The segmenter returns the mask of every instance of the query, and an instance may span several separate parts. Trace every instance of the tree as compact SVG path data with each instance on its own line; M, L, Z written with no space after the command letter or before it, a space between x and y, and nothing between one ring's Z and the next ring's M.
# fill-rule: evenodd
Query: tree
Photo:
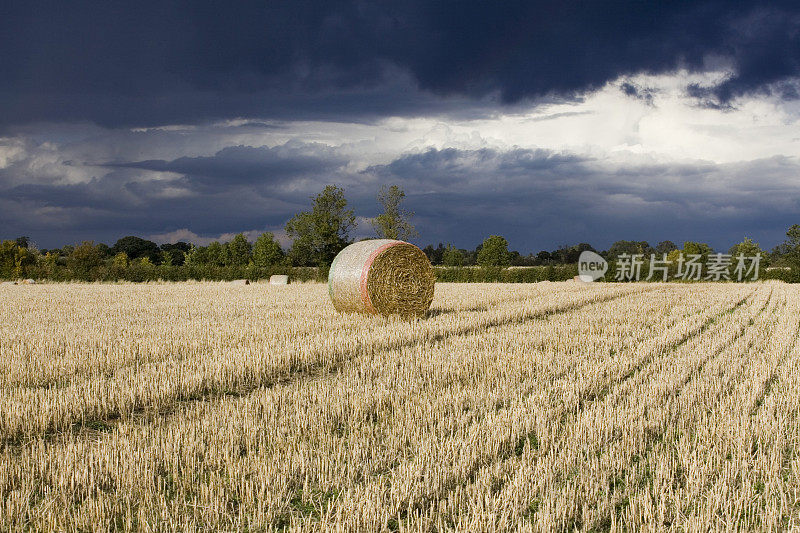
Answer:
M596 251L589 243L580 243L572 246L561 245L559 249L553 252L549 255L558 263L563 264L570 264L578 262L580 255L583 251Z
M405 197L404 191L396 185L392 185L388 187L382 186L377 196L378 202L384 207L384 212L371 220L372 224L379 238L406 240L419 235L410 221L414 213L401 209L400 204Z
M462 251L449 244L442 255L442 262L445 266L458 267L462 266L464 262L464 255Z
M227 264L234 266L245 266L250 262L252 246L247 240L243 233L238 233L227 245Z
M684 256L693 255L701 255L700 263L706 263L709 255L714 253L712 248L708 244L690 241L685 241L682 250Z
M20 245L18 241L11 240L7 240L0 243L0 277L7 278L18 278L24 276L28 267L34 265L37 257L27 248Z
M156 263L160 261L161 257L161 251L156 243L136 236L127 236L118 240L110 250L110 255L115 255L119 253L124 253L132 260L147 256L151 262Z
M735 262L735 257L740 254L746 257L754 257L758 254L764 256L764 252L761 249L758 243L753 242L752 238L745 237L743 241L731 247L729 252Z
M91 241L84 241L83 243L75 247L71 254L67 259L67 266L78 278L86 280L91 279L93 270L103 265L104 259L104 253Z
M774 255L781 256L781 258L785 263L795 267L800 267L800 225L794 224L786 232L787 238L784 243L777 247Z
M205 263L211 266L220 267L224 266L228 263L227 254L227 249L222 244L217 241L214 241L205 248Z
M510 263L510 254L508 250L508 241L501 236L493 235L484 240L477 257L477 263L481 266L487 267L490 266L508 266Z
M607 259L614 261L617 260L618 256L624 254L634 255L639 254L645 254L642 246L642 242L636 241L629 241L621 240L613 243L607 253Z
M165 266L169 267L173 266L172 256L169 252L161 250L161 257L160 261L163 266Z
M185 264L196 267L203 266L208 263L207 254L207 248L200 246L192 246L189 252L185 253Z
M659 242L655 249L655 253L660 259L664 254L668 254L673 251L678 249L674 242L669 240Z
M48 252L40 257L39 264L41 268L42 277L53 277L55 274L58 262L59 257L56 253Z
M551 253L545 250L542 250L536 254L536 261L542 265L551 263L553 259Z
M327 185L322 192L313 199L312 211L300 212L287 222L285 229L288 235L294 239L290 252L290 256L294 264L301 265L329 266L338 252L351 243L349 233L356 225L354 211L346 209L347 203L342 189L334 185Z
M281 264L283 262L285 254L279 243L274 240L274 235L269 232L261 234L257 239L253 247L252 253L255 266L259 268L265 268Z
M113 257L111 265L114 270L123 271L129 267L129 259L124 252L120 252Z
M169 255L171 265L180 266L184 264L186 260L186 255L191 251L192 247L189 243L181 241L174 243L166 243L161 245L163 261L166 262L166 254Z
M427 245L423 250L424 254L425 253L432 265L439 265L443 263L443 256L445 249L442 243L438 243L438 247L434 248L432 244Z

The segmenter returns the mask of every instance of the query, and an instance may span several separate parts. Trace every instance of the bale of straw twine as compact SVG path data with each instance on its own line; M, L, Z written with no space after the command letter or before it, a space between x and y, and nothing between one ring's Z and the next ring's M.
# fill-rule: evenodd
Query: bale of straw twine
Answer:
M370 314L413 316L421 316L429 309L433 298L435 278L432 267L425 254L417 246L398 240L376 239L354 243L342 250L335 258L329 272L328 287L330 297L336 310L343 312L356 312Z

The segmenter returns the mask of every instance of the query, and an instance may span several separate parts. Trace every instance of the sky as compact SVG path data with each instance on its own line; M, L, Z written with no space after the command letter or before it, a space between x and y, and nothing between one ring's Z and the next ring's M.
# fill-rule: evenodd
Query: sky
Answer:
M270 230L287 246L284 224L328 184L340 185L359 219L354 238L375 236L369 218L380 212L375 196L382 185L401 185L419 235L417 245L444 242L471 249L492 233L506 236L512 248L525 253L585 242L606 250L615 240L702 241L722 252L748 235L767 249L783 241L787 227L800 221L800 8L796 2L701 1L663 2L280 1L238 2L62 2L13 0L0 4L0 240L27 235L42 249L91 240L113 244L120 236L137 235L162 243L182 240L203 244L243 232L251 239Z

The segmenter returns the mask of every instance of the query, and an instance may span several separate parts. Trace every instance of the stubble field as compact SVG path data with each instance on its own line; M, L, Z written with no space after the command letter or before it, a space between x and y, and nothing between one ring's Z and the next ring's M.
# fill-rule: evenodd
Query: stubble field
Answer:
M432 312L420 321L335 314L324 285L240 286L212 283L181 284L0 286L0 530L262 531L267 530L537 530L783 530L800 526L800 289L786 284L607 284L543 283L527 285L437 284Z

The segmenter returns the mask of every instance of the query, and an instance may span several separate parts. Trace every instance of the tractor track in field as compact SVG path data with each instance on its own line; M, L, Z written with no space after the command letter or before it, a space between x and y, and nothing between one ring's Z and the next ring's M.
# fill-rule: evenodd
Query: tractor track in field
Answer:
M735 385L735 378L743 374L747 370L748 365L752 363L751 359L740 358L740 363L734 374L720 391L714 395L714 405L718 405L725 394L730 392ZM712 488L714 481L719 478L720 472L715 472L704 482L702 492L695 497L698 498L704 498ZM776 309L773 313L774 320L773 331L780 320L780 314ZM759 339L755 338L750 340L745 350L746 351L750 350L756 343ZM665 434L667 424L659 435ZM782 310L788 305L784 299ZM687 510L681 509L681 514L685 514Z
M674 397L680 395L681 391L701 372L703 367L711 360L720 356L726 348L732 345L745 334L748 325L744 324L733 336L716 348L712 354L702 359L683 381L676 387L668 393L668 397ZM669 353L673 353L692 338L705 332L719 318L734 312L756 293L754 292L737 302L734 306L708 318L700 327L681 338L679 344L673 346ZM587 418L593 406L599 405L599 401L595 400L581 404L578 410L567 410L566 414L576 416L572 422L562 419L561 424L563 428L567 423L577 424L579 420ZM574 525L582 524L582 516L572 514L561 524L562 530L568 530ZM600 400L604 399L612 392L619 389L623 381L613 383L603 394L597 396ZM525 434L521 436L515 449L518 452L522 451L519 443L524 443L536 437L535 431L531 434ZM754 320L763 314L769 303L771 292L769 297L749 320ZM500 478L493 486L493 492L500 492L507 481ZM652 432L648 434L648 440L658 439L659 434L663 434L666 430L666 426L659 432ZM513 454L509 453L499 459L505 461L520 453ZM643 366L637 365L641 369L654 363L657 359L653 358ZM490 468L498 461L494 461L490 463L482 465L481 468ZM480 472L476 471L468 482L474 482ZM632 377L636 372L626 373L626 381ZM752 340L749 345L750 347L756 340ZM558 472L553 474L558 477Z
M404 509L411 508L424 512L458 487L474 482L481 469L490 467L499 462L503 462L519 454L525 442L536 437L535 433L526 433L513 440L509 439L500 443L500 448L505 450L501 455L490 457L488 461L477 459L460 479L453 477L445 482L440 490L433 491L416 503L408 502L399 506ZM574 415L576 419L630 379L641 370L659 359L655 356L659 351L657 346L649 356L644 358L619 379L609 383L607 387L598 393L587 390L578 398L577 409L564 409L561 418L561 425L567 424L569 415ZM670 347L669 353L676 351L694 337L703 333L715 323L719 318L733 313L756 295L756 291L752 291L719 312L709 317L697 327L681 336L677 343ZM742 328L738 334L727 343L719 347L714 355L717 355L743 334L746 328ZM760 315L768 305L769 297L753 317ZM497 487L493 487L499 491L502 487L502 483ZM405 512L400 512L401 518ZM480 423L479 419L474 423Z
M680 381L660 398L660 402L679 397L690 383L701 374L708 363L721 357L729 347L733 346L738 340L742 338L756 319L762 317L771 300L773 291L770 291L769 296L757 311L746 322L741 324L738 330L728 339L723 342L710 354L700 359L684 379ZM642 445L648 444L663 438L669 426L670 421L666 420L657 430L646 430L646 440L642 441ZM584 523L579 509L564 518L560 526L567 529L571 526ZM639 449L629 452L626 465L629 465L632 458ZM754 338L749 340L745 350L750 349L758 339ZM602 455L607 448L603 447L598 451ZM595 524L593 525L603 529L603 524ZM611 442L620 438L618 435Z
M779 377L779 371L784 365L797 344L800 333L800 321L796 320L793 337L787 348L776 363L768 379L763 383L761 394L755 399L754 404L750 412L750 417L755 417L761 409L765 401L773 392L773 388Z
M467 484L474 483L482 469L491 467L500 462L504 462L519 454L523 450L525 442L535 442L536 436L535 431L521 435L515 442L510 441L502 443L505 453L488 462L478 461L468 472L468 476L459 484L457 480L449 488L439 495L426 498L426 503L419 507L424 510L454 491L458 485L463 486ZM655 362L658 358L652 356L646 358L620 379L611 383L596 396L587 391L578 399L578 408L566 410L562 413L561 423L562 427L570 422L565 418L574 415L576 420L571 423L577 423L578 419L587 417L586 412L624 384L639 371ZM678 343L672 346L668 353L673 353L692 338L703 333L717 320L725 315L732 314L757 293L754 291L739 300L732 306L708 318L698 327L682 336ZM719 355L729 346L745 333L746 325L732 338L717 349L714 354L704 359L700 364L705 364L708 360ZM697 375L700 369L696 369L678 388L677 393L686 386L693 376ZM501 479L493 485L493 491L501 491L504 483ZM767 308L769 297L753 317L759 316Z
M753 325L756 320L763 317L771 301L773 292L771 291L769 297L757 312L748 322L741 325L738 331L721 345L710 355L701 359L694 369L675 387L666 393L663 401L681 396L691 382L702 374L704 368L713 361L717 360L732 346L745 336L749 326ZM625 472L631 464L635 456L641 456L640 461L653 453L652 443L659 441L665 436L667 431L675 421L675 412L661 422L657 430L648 429L645 433L647 438L643 440L638 448L628 451L621 472ZM733 377L738 376L745 372L749 361L741 358L740 363L725 387L714 395L715 404L719 403L725 394L733 389L735 382ZM583 524L583 519L579 510L567 517L560 526L565 527L576 524ZM605 517L598 523L590 524L590 528L601 530L607 529L610 517ZM772 318L772 330L780 320L780 314L776 311L778 303L768 316ZM743 351L747 352L754 347L761 337L754 337L749 340ZM625 505L620 505L613 510L618 514L624 510ZM599 451L601 455L607 452L604 448Z
M81 381L85 381L101 377L109 379L118 376L121 372L136 366L142 366L167 361L183 361L192 357L193 348L188 346L175 349L172 353L152 356L133 357L121 364L99 366L93 362L77 365L68 373L39 380L34 383L26 383L20 380L14 381L0 382L0 387L10 390L51 390L62 389ZM465 308L441 308L429 310L425 317L427 319L445 315L476 312L477 313L489 311L491 307L508 304L522 302L537 294L532 293L527 295L506 297ZM308 338L312 338L326 332L324 328L318 327L314 329L300 331L292 338L292 344L297 344Z
M96 428L101 432L111 432L116 424L127 419L147 420L153 417L167 416L190 404L197 402L228 397L244 397L260 389L284 385L309 377L318 377L333 373L352 360L361 356L440 342L449 338L485 332L500 327L528 322L578 310L597 304L610 302L629 296L660 290L656 288L637 289L623 290L566 303L543 309L523 312L514 316L502 316L489 319L478 324L464 326L441 332L433 332L412 338L377 345L364 343L352 349L336 351L326 362L310 362L306 364L290 364L284 369L277 371L275 376L263 376L250 383L243 383L234 390L212 385L203 387L189 393L176 395L168 406L158 409L149 408L145 405L138 405L123 414L113 410L102 416L74 420L68 425L52 426L32 434L19 433L5 436L0 440L0 453L5 449L23 446L30 440L37 438L53 439L64 432L79 433L85 430ZM590 291L579 291L586 294Z

